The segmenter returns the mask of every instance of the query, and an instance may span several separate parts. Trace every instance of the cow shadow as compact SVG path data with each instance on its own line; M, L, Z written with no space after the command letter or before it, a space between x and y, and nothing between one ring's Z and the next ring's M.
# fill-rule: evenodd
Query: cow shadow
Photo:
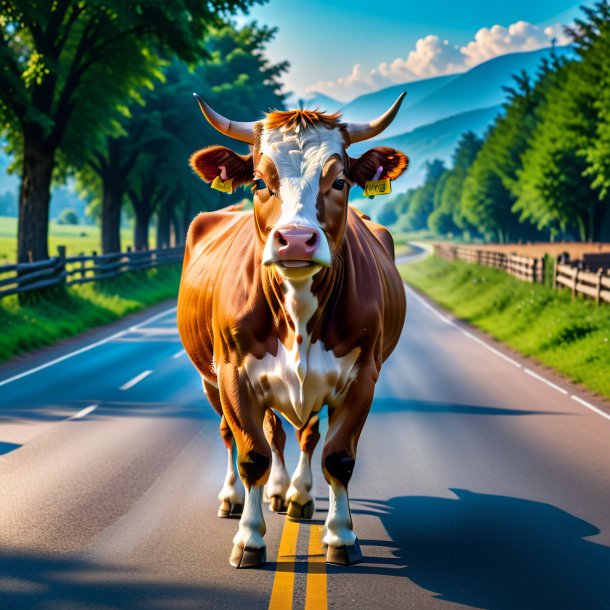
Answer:
M162 610L177 608L202 609L224 607L244 607L265 609L268 605L268 593L263 590L242 590L232 587L230 582L207 584L192 582L173 577L169 574L165 577L147 573L132 567L87 561L80 556L58 555L27 550L17 550L0 547L0 608L10 610L59 609L99 609Z
M379 516L392 541L360 540L365 562L349 568L328 567L329 573L359 572L405 577L424 589L434 592L437 599L473 607L494 610L595 609L610 608L610 547L586 539L601 533L597 527L552 505L518 498L477 493L460 489L452 490L457 499L434 497L399 497L383 502L352 499L353 515L363 514ZM367 558L367 549L372 545L392 548L393 558Z
M426 401L384 397L386 398L375 398L371 410L371 414L381 413L404 412L428 414L432 415L437 414L489 415L494 416L515 416L538 415L567 415L562 413L546 410L516 409L457 403Z

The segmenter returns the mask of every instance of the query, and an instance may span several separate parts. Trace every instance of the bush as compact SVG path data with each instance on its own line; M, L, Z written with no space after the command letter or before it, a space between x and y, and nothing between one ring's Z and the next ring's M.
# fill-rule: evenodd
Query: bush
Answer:
M77 214L73 209L69 208L65 208L61 213L60 217L58 221L59 224L70 225L75 225L79 224L79 218Z

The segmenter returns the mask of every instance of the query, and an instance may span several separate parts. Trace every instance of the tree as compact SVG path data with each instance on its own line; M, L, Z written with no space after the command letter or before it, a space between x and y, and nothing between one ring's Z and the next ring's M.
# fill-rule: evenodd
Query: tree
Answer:
M254 0L210 0L203 2L188 0L168 0L162 4L152 0L141 0L126 4L117 0L57 0L53 2L30 0L0 0L0 114L8 131L9 146L21 163L22 178L19 200L18 261L43 259L48 257L47 236L51 179L73 164L81 162L97 139L115 130L113 120L122 108L159 74L160 57L176 54L187 61L196 61L204 52L203 37L210 26L220 23L222 17L250 6Z
M400 218L399 225L401 229L416 230L426 228L429 215L434 208L434 196L438 181L446 169L443 161L436 159L426 163L426 174L424 184L418 188L407 191L405 198L408 203L408 208L405 215Z
M213 191L194 177L187 161L190 154L203 145L217 143L235 147L246 153L247 147L219 134L203 118L192 96L196 90L221 112L230 116L257 117L265 107L283 107L283 98L279 76L287 67L286 63L270 64L264 54L264 47L276 31L253 23L238 29L230 25L212 29L206 41L209 56L191 69L183 62L175 60L165 68L162 81L143 97L142 103L133 103L121 124L121 136L107 138L101 149L90 158L87 169L79 173L79 183L90 200L101 201L103 249L106 253L120 250L119 224L124 196L128 195L136 219L135 240L137 248L148 247L147 239L149 223L157 211L158 244L170 244L170 226L174 225L174 238L181 242L186 230L182 226L190 223L194 194L200 199L199 209L213 209L237 200L240 194L229 196Z
M547 77L554 69L549 62L542 62L538 80L535 86L527 72L514 76L515 87L506 87L507 99L504 105L505 114L497 116L464 179L462 193L455 219L463 219L489 238L506 241L512 237L533 235L532 228L522 224L513 209L517 197L515 193L518 174L522 167L522 156L529 144L530 137L537 124L536 110L544 98Z
M459 206L465 178L482 145L482 140L472 132L468 131L460 138L453 156L453 167L443 174L439 180L435 195L435 208L428 220L428 224L431 230L440 235L451 233L456 233L462 230L470 228L465 218L461 216Z
M61 213L58 223L68 225L76 225L80 222L77 213L73 209L69 208L65 208Z
M522 217L532 220L539 228L548 227L554 233L560 232L578 235L581 240L598 240L604 218L608 213L609 192L605 188L604 167L607 162L608 152L604 150L604 123L605 109L603 102L608 86L608 53L610 49L610 8L606 2L599 2L592 8L584 8L586 19L578 21L572 32L580 59L560 67L547 90L545 100L538 112L538 120L527 151L523 156L523 165L516 190L518 197L515 209L521 211Z

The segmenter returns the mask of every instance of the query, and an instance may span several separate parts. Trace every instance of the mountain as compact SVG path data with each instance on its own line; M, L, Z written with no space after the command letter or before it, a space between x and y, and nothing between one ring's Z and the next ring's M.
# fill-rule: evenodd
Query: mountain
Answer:
M455 80L460 75L450 75L421 80L389 87L375 92L362 95L356 98L344 106L341 111L345 120L356 122L368 122L389 108L403 91L407 91L407 96L400 111L393 124L386 131L390 133L403 133L415 127L417 122L412 120L414 116L412 112L413 106L418 104L432 94Z
M550 56L552 50L548 48L535 51L502 55L474 67L465 73L416 81L394 86L357 97L343 108L344 118L349 121L365 122L385 112L402 91L407 91L407 96L394 122L384 133L384 137L408 132L420 126L432 123L456 114L501 104L505 99L506 95L502 87L513 83L512 75L524 70L534 76L542 58ZM560 56L573 56L573 50L571 46L555 48L555 52Z
M436 158L443 160L448 167L451 163L452 155L459 139L467 131L471 131L481 137L498 114L502 112L502 105L496 105L491 107L458 114L441 120L431 124L419 127L405 134L382 139L375 140L375 145L392 147L402 151L409 157L410 162L408 170L399 178L392 183L392 193L401 193L423 182L425 171L425 163ZM359 155L370 147L370 141L356 144L349 149ZM361 207L368 209L368 207L360 202Z
M338 111L345 104L322 93L317 92L312 95L305 98L301 98L291 93L286 99L285 104L286 108L297 108L302 103L304 108L321 110L330 113Z

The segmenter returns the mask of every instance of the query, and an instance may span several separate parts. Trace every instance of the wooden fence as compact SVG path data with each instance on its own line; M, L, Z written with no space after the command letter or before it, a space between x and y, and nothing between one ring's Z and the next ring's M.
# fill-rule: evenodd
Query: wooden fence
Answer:
M463 261L500 269L519 279L533 283L543 283L545 275L545 263L543 258L533 258L521 256L514 254L506 254L502 252L478 249L472 247L443 244L434 244L434 253L448 260L454 260L458 259Z
M182 246L177 247L143 251L129 251L121 253L99 255L95 254L66 257L65 246L58 246L58 256L43 261L5 265L0 266L0 297L44 289L61 285L71 285L102 280L115 277L125 272L145 269L161 265L181 263L185 251Z
M557 262L555 266L554 277L554 288L565 287L570 289L574 298L578 292L579 293L595 299L598 304L602 301L610 302L610 275L601 268L596 272L584 270L570 264L564 264Z

